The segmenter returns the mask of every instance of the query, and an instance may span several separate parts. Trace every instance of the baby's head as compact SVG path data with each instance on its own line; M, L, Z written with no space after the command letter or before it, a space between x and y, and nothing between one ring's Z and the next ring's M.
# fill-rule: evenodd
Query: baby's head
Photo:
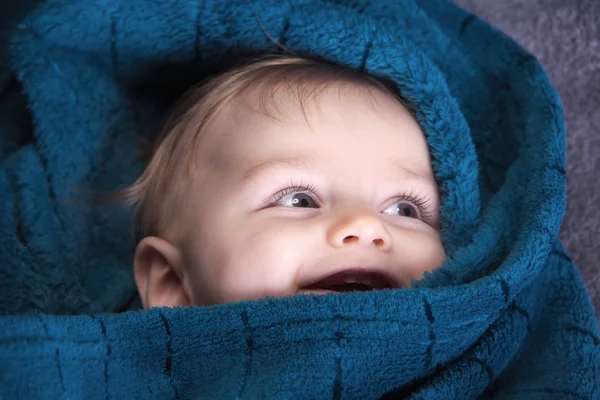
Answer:
M445 256L439 233L439 199L426 139L410 111L393 91L374 78L325 63L293 57L269 57L233 69L190 91L174 112L159 139L148 167L126 194L135 207L140 239L134 258L135 279L144 307L205 305L288 295L406 287L425 272L440 266Z

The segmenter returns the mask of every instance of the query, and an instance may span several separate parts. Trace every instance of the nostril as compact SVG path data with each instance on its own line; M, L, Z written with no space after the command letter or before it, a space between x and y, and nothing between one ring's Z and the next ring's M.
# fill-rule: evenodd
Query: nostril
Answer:
M374 246L380 247L384 245L384 240L379 238L378 239L374 239L373 242L376 245Z
M347 236L343 239L343 242L347 244L356 242L360 239L356 236L351 235Z

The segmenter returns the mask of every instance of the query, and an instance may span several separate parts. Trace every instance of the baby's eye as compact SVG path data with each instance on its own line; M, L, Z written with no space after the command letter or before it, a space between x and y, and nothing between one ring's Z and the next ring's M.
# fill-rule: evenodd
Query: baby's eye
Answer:
M421 214L418 206L406 200L399 200L383 211L384 214L401 216L404 217L414 218L421 219Z
M306 208L319 208L315 201L309 194L301 192L297 192L285 196L280 199L277 203L281 206L289 207Z

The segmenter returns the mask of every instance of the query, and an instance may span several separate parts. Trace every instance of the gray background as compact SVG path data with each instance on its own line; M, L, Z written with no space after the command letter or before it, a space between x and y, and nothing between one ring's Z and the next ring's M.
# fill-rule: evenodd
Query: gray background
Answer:
M455 3L474 13L510 36L538 58L548 72L562 99L565 110L568 149L567 168L568 199L566 216L561 231L561 238L587 285L597 315L600 316L600 219L600 30L600 0L455 0Z

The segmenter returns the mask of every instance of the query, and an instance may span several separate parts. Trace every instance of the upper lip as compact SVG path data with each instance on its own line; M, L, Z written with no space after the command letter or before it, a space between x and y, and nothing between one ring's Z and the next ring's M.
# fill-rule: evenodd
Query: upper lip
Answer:
M374 266L361 266L353 265L335 268L324 273L302 285L303 289L318 288L322 288L327 286L344 284L345 283L358 283L370 286L374 289L393 288L399 288L403 285L389 273L387 268Z

